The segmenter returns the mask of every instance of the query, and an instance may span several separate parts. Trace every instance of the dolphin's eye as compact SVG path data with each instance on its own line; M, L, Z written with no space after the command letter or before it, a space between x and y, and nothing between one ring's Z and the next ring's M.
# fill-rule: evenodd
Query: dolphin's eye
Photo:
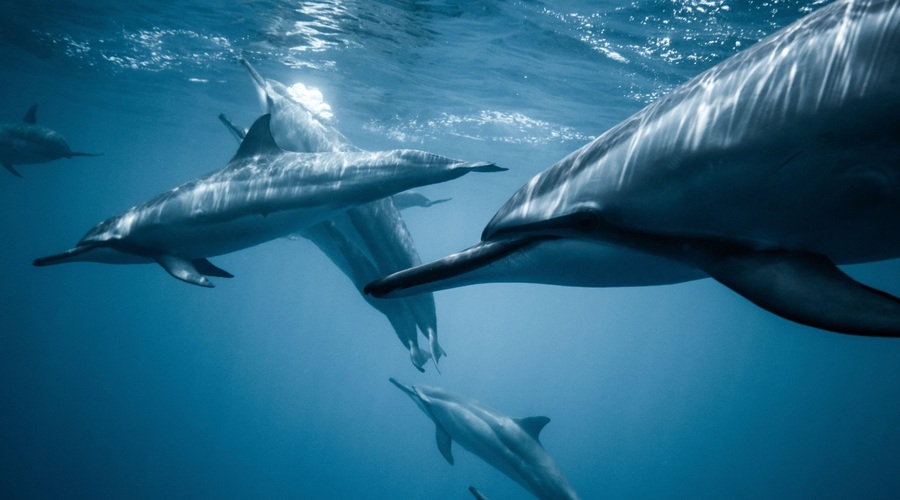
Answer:
M584 230L592 230L597 228L600 224L600 216L596 211L590 210L586 210L574 214L574 221L577 228Z

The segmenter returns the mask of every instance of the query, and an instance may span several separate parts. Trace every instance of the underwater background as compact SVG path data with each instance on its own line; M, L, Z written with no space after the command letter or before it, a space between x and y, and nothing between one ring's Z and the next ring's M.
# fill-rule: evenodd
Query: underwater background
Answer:
M851 337L805 327L773 316L710 279L659 287L588 289L519 284L479 285L435 293L440 339L449 356L419 374L385 318L365 303L348 279L310 242L280 239L214 260L237 277L207 289L179 283L155 265L120 266L84 263L36 269L32 259L70 248L92 225L185 181L225 165L238 146L216 117L222 112L246 127L262 112L253 86L236 56L244 54L264 77L321 91L324 117L361 149L415 148L469 161L492 161L509 172L471 176L417 190L447 203L403 212L423 262L473 245L494 213L528 179L677 85L827 2L800 0L471 1L299 1L0 0L0 123L15 122L36 102L38 123L60 132L76 151L102 152L104 156L19 166L23 180L0 170L0 450L0 498L472 498L465 488L472 484L492 499L525 498L526 490L457 445L452 467L437 451L433 423L387 379L445 387L513 416L549 415L541 441L582 498L896 498L900 493L900 340ZM845 267L860 282L900 295L900 261Z

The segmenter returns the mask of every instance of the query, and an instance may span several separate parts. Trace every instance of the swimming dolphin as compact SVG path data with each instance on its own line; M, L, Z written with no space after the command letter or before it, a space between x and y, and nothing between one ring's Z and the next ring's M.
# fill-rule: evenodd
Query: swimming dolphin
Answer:
M330 226L326 229L303 230L299 234L315 243L334 263L345 262L351 259L366 259L370 262L339 266L345 273L371 269L376 270L374 275L347 274L361 292L366 283L380 276L421 264L411 236L392 197L388 197L355 207L332 217ZM313 92L299 84L290 88L275 80L263 78L245 58L240 57L240 61L248 71L264 107L272 116L271 126L275 142L285 149L300 152L360 152L343 134L318 118L327 105L309 97ZM431 353L436 364L445 352L438 342L436 309L433 294L421 294L402 300L404 307L399 307L395 304L380 306L381 300L368 301L385 315L412 315L418 327L429 341ZM421 371L422 352L418 351L416 336L411 339L397 330L397 334L404 346L412 344L411 355L414 365ZM395 326L408 323L406 319L388 316L389 321ZM301 86L301 96L294 90ZM336 251L345 255L332 255Z
M499 414L477 402L435 387L421 386L407 386L390 377L391 382L408 395L435 424L437 445L441 453L450 464L454 463L450 445L454 441L521 485L537 497L543 499L575 499L579 497L539 441L539 433L549 421L548 417L541 416L521 418L512 418Z
M12 166L17 165L43 163L62 158L70 158L78 156L99 156L99 154L78 152L72 151L64 138L58 133L46 127L38 125L36 119L37 103L30 107L21 123L5 124L0 125L0 163L10 172L18 177L22 177L21 173Z
M351 240L352 228L347 228L342 216L338 214L331 219L310 226L287 236L288 239L307 239L313 242L345 275L349 277L356 288L361 292L366 283L381 275L369 258L358 245ZM417 325L404 300L389 300L377 299L365 294L361 294L367 303L386 316L403 346L409 350L411 361L420 372L424 372L424 366L429 359L434 359L429 351L418 346ZM219 119L239 141L243 141L246 131L232 122L225 114L219 114Z
M592 287L655 285L712 277L763 308L791 320L827 330L855 335L900 336L900 299L854 281L834 265L897 258L900 251L900 0L837 0L696 77L534 177L505 204L484 229L481 243L449 257L376 281L365 289L376 296L396 296L484 282L529 282Z
M269 130L270 115L263 115L252 126L234 157L221 169L177 187L123 213L103 221L87 233L74 248L60 254L36 259L33 265L42 266L77 261L113 263L158 263L173 276L188 283L208 287L214 286L205 276L232 277L212 264L206 258L232 252L283 236L326 219L338 211L414 187L451 180L472 171L489 172L504 170L489 163L467 163L420 151L406 150L354 153L293 153L284 151L276 145Z

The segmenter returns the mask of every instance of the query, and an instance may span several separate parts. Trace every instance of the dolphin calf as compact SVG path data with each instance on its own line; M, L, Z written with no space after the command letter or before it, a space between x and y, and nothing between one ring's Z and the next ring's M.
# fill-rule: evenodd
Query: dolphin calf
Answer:
M411 237L392 196L354 207L331 218L327 228L310 228L298 234L310 240L344 271L362 294L363 285L376 278L421 263ZM302 87L300 95L294 90L298 85L290 88L275 80L263 78L246 59L241 56L240 61L248 71L265 110L272 115L271 126L275 142L285 149L300 152L359 152L360 150L335 128L323 122L314 108L328 108L324 103L308 97L312 92ZM415 323L429 341L431 355L436 363L445 352L438 342L436 309L432 293L402 299L402 308L394 304L382 306L383 300L367 301L388 317L394 327L409 322L397 315L412 315ZM414 365L421 371L424 353L417 348L416 334L411 339L399 330L395 330L402 343L409 348ZM423 200L406 195L400 201L424 204ZM363 269L367 272L365 276L358 275ZM369 262L351 262L363 259Z
M530 180L504 205L485 228L479 244L438 261L398 273L368 285L366 291L382 298L485 282L527 282L596 287L655 285L712 277L759 306L788 319L822 329L855 335L900 336L900 299L858 283L835 266L900 257L900 0L839 0L820 9L683 84Z
M539 441L539 433L549 421L548 417L541 416L521 418L512 418L499 414L477 402L435 387L421 386L407 386L390 377L392 383L412 398L419 408L435 422L437 444L441 453L450 464L454 463L450 445L455 441L521 485L537 497L543 499L575 499L579 497Z
M33 104L29 109L20 123L4 124L0 125L0 164L10 172L18 177L22 177L21 173L13 165L44 163L62 158L70 158L78 156L99 156L99 154L78 152L72 151L64 138L58 133L46 127L38 125L36 120L37 104Z
M339 211L415 187L451 180L472 171L491 172L504 170L490 163L468 163L414 150L349 153L291 153L277 146L269 129L270 115L263 115L251 127L234 157L221 169L186 183L102 222L87 233L74 248L59 254L36 259L33 265L42 266L77 261L112 263L158 263L174 277L192 284L208 287L214 286L205 276L232 277L228 273L210 263L206 258L232 252L283 236L326 219Z

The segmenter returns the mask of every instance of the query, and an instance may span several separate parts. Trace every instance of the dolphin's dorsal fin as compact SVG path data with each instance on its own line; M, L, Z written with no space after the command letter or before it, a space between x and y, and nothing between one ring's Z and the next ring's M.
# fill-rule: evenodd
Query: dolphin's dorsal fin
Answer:
M436 439L439 450L444 457L451 465L455 463L452 455L451 448L452 441L450 436L442 426L436 424Z
M722 254L701 263L700 267L712 277L766 310L796 322L827 330L854 335L900 337L900 299L857 282L837 268L831 260L822 255L805 252L783 251L747 251Z
M231 160L231 162L257 156L262 156L278 154L284 151L275 142L270 129L271 114L265 114L256 120L246 134L237 152Z
M534 416L532 417L516 418L512 419L528 434L536 441L540 443L539 436L542 429L549 423L550 419L545 416Z
M29 108L24 117L23 120L26 123L32 124L36 124L36 116L37 104L34 104Z

